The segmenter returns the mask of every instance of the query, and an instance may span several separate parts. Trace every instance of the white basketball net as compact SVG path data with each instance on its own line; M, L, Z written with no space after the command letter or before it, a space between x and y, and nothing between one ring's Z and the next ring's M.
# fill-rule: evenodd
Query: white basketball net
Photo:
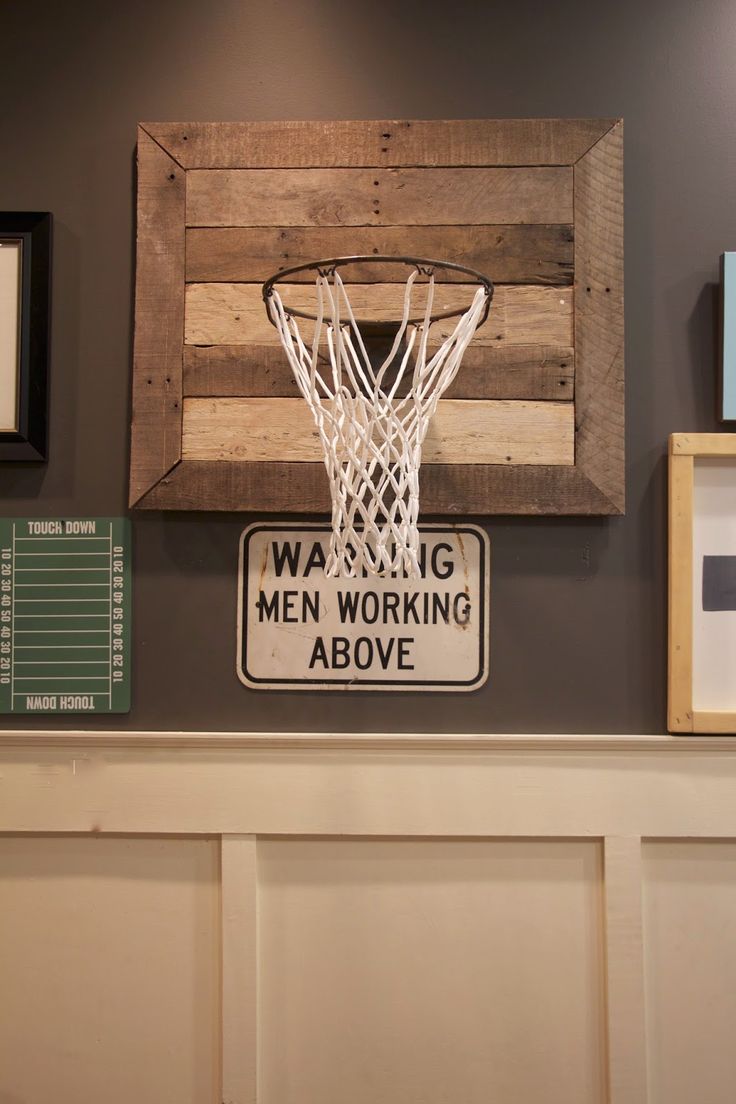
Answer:
M423 442L439 399L457 374L465 351L486 311L486 288L480 286L467 310L458 320L454 328L428 360L428 341L435 291L434 276L430 272L426 286L427 300L421 322L410 322L412 291L419 269L407 279L401 322L389 353L378 368L373 367L340 274L335 268L331 276L320 273L316 280L316 321L311 348L305 344L295 317L284 304L275 284L266 302L302 394L311 409L322 445L332 496L332 536L325 572L329 576L355 577L364 568L376 576L402 571L412 578L419 578L419 474ZM325 335L331 371L318 365Z

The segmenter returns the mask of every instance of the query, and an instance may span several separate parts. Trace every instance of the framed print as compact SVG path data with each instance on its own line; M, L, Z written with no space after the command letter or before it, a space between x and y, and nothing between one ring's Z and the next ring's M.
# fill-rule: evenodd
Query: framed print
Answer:
M721 371L719 383L719 416L722 421L736 421L736 252L727 252L721 255L720 269L721 315Z
M670 441L668 725L671 732L736 733L736 434L672 434Z
M47 372L48 350L51 214L35 212L0 212L0 460L23 461L42 461L46 459L47 443Z

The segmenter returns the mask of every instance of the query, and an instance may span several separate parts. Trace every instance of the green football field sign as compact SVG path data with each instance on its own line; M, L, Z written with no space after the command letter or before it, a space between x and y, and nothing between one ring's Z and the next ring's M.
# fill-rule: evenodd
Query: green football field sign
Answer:
M122 518L0 519L0 711L7 713L126 713L130 707L130 524Z

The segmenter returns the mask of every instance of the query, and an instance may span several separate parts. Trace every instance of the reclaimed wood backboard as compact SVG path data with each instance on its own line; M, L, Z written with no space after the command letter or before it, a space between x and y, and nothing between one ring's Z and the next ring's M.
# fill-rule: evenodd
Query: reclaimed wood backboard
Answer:
M450 390L441 402L425 445L421 474L422 515L559 514L619 514L624 508L623 270L622 124L620 120L377 121L144 124L139 128L137 257L130 505L151 509L322 512L329 510L329 486L311 418L262 303L260 284L278 269L325 257L358 254L410 254L458 262L486 273L497 285L488 322L479 329ZM350 301L379 312L402 292L390 271L367 266L351 271ZM447 276L437 295L449 305L469 302L473 288ZM293 285L294 301L310 289Z

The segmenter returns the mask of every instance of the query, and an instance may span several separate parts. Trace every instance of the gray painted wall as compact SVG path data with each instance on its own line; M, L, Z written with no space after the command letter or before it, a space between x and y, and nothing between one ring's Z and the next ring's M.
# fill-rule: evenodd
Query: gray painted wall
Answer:
M192 120L623 115L626 122L626 225L628 514L620 520L493 520L492 675L485 689L470 695L249 693L234 676L237 535L251 515L135 515L134 707L129 717L108 717L109 727L268 730L647 733L664 731L666 676L666 439L671 430L715 430L715 286L719 253L736 247L736 74L736 9L726 0L683 0L483 3L422 0L271 0L270 4L231 0L132 0L116 6L80 0L68 5L28 0L2 6L3 49L0 70L0 209L49 209L55 217L51 459L46 468L2 465L0 479L3 513L17 515L122 514L126 501L131 346L135 128L137 120ZM50 723L76 728L77 717Z

